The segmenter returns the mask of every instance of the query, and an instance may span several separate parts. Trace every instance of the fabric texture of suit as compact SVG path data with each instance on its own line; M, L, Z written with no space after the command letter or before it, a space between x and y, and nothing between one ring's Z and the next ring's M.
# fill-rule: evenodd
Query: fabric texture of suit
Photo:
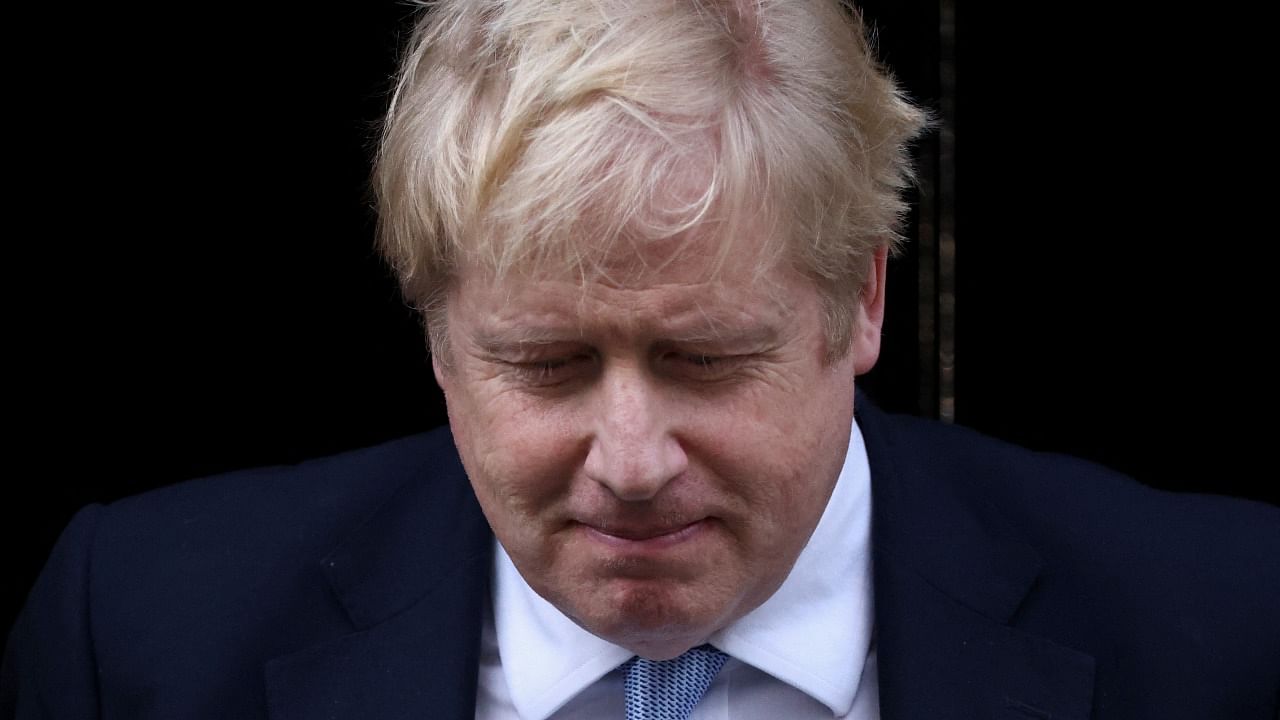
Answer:
M492 538L445 429L367 449L299 465L242 472L175 486L78 513L56 547L6 648L0 704L5 718L270 718L274 720L468 718L474 714L479 637L489 584ZM962 429L882 413L859 395L858 412L872 471L876 634L883 720L1010 718L1191 719L1276 718L1280 693L1280 509L1227 498L1160 493L1086 462L1018 449Z

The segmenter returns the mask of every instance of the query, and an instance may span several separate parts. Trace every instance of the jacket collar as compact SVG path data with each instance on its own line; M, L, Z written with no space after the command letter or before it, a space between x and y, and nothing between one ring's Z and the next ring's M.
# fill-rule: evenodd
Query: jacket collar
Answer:
M961 462L955 453L955 439L943 439L936 424L888 416L859 392L856 405L858 421L866 441L872 479L873 509L872 533L881 714L887 720L926 718L1022 717L1089 718L1093 688L1094 658L1026 633L1010 625L1032 589L1044 563L1036 550L1023 540L981 490L981 464Z
M266 665L267 698L272 720L310 720L314 718L473 718L483 609L487 603L492 536L468 482L447 430L432 433L423 456L405 459L416 464L415 477L401 487L353 535L322 562L322 573L357 631L311 648L272 660Z

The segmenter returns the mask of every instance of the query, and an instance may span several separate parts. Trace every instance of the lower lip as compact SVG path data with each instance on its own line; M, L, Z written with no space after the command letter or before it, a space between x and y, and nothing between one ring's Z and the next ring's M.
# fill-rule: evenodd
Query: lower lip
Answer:
M588 537L618 550L629 552L647 552L666 550L688 542L699 536L706 528L708 521L704 519L693 523L668 533L647 538L639 539L626 538L612 535L587 525L583 526Z

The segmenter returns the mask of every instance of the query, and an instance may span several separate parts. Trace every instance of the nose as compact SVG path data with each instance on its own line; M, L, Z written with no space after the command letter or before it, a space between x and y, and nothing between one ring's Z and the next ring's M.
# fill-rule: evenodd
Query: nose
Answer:
M593 408L594 433L584 467L587 476L606 487L621 501L636 502L652 499L671 481L687 469L688 459L680 443L673 433L673 419L669 403L664 400L662 389L654 387L641 371L617 370L604 373Z

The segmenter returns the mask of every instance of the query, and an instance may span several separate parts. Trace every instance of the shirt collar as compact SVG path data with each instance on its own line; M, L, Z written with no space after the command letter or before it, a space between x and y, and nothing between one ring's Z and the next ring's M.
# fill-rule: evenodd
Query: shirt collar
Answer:
M765 603L710 638L711 643L733 657L799 689L830 708L836 716L846 716L852 705L871 640L873 624L870 546L870 476L863 436L854 422L843 468L820 521L784 583ZM596 681L633 656L630 651L588 633L531 589L520 575L500 543L495 542L493 599L494 627L502 666L515 708L523 720L543 720Z
M572 698L632 656L631 652L587 632L532 590L516 569L500 543L496 543L493 597L494 627L503 674L506 678L513 705L522 720L544 720Z
M870 544L870 474L864 441L856 423L852 427L848 452L839 478L818 525L783 584L765 603L711 637L709 642L729 654L802 691L827 706L839 718L850 713L871 641L874 622Z

